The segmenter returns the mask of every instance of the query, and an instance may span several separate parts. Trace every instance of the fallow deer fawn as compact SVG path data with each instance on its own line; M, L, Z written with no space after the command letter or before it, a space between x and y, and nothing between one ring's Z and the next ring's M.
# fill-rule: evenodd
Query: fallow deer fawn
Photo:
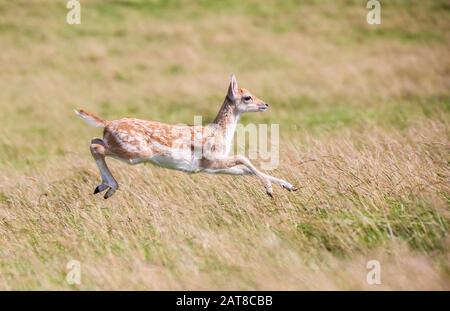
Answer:
M204 172L213 174L256 175L261 181L268 195L273 196L272 183L279 185L290 191L298 190L293 185L284 180L262 173L244 156L228 156L236 126L242 113L247 112L262 112L268 110L268 105L245 89L238 87L236 77L232 75L226 97L213 123L205 126L170 125L154 121L149 121L131 118L124 118L112 121L104 120L83 110L75 111L80 117L93 126L104 128L103 139L95 138L91 141L90 150L100 172L102 183L94 189L94 194L107 190L104 196L105 200L112 196L119 186L109 169L105 161L107 156L122 160L129 164L135 164L149 161L157 165L169 168L193 173L198 172Z

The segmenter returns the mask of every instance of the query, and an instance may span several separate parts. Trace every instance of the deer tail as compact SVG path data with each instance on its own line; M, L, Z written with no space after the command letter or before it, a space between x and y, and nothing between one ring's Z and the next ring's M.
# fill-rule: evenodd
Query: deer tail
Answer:
M81 109L79 110L74 110L75 113L86 122L91 125L100 128L104 128L109 122L106 120L104 120L92 114Z

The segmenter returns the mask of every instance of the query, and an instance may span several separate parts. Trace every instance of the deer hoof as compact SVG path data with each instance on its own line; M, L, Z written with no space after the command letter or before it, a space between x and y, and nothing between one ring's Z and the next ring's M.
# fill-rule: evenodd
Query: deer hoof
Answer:
M111 187L110 187L108 191L105 193L104 198L104 199L108 199L110 197L115 193L116 189Z
M283 185L283 188L291 192L292 191L297 191L298 189L298 188L292 185L287 186Z
M107 189L108 187L108 185L104 184L102 184L98 186L95 189L93 195L94 193L94 195L103 191Z

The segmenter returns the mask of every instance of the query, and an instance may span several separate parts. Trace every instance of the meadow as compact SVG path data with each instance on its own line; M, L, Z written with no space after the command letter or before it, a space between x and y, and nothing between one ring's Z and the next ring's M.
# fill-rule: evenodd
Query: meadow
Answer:
M217 289L256 290L393 290L450 290L450 56L450 6L447 0L421 1L382 1L382 25L367 25L365 1L275 1L137 0L121 1L81 0L81 25L67 25L65 1L0 1L0 289L147 290ZM101 130L86 125L72 111L79 107L110 120L127 116L172 123L192 123L194 115L202 115L205 123L212 121L223 101L230 74L235 72L240 84L271 105L267 112L244 115L242 124L280 124L280 166L270 173L294 183L300 190L290 193L274 185L275 197L269 198L255 177L187 174L150 165L130 166L109 158L108 163L121 189L108 201L91 193L101 180L88 148L91 137L101 137ZM81 284L68 284L66 278L68 261L77 259L81 266ZM366 282L369 260L379 260L381 271L381 285L371 285Z

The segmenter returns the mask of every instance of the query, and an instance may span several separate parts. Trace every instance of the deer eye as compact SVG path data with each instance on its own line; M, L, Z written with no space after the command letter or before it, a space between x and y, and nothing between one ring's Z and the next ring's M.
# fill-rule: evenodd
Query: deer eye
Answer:
M242 98L246 101L250 101L251 100L251 96L245 96Z

